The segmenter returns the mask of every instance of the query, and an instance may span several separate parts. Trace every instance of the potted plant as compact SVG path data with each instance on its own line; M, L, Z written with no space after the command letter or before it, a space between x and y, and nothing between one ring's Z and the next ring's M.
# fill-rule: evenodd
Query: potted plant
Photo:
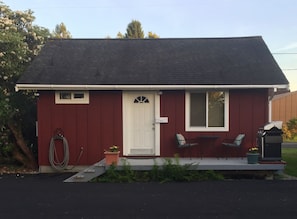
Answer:
M258 147L251 147L253 148L249 148L248 153L245 155L247 156L247 160L248 164L257 164L259 159L259 151Z
M111 145L107 151L106 149L104 153L105 157L105 161L106 165L111 165L113 164L117 165L119 159L119 155L120 151L119 152L119 147L115 145L112 146Z

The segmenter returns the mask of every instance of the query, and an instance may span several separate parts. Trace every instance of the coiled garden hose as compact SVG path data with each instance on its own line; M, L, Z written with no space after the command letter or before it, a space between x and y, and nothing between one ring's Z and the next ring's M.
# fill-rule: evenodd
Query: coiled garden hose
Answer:
M49 161L52 167L58 171L63 171L68 166L69 160L69 148L67 139L61 134L57 134L51 138L49 150ZM59 140L63 142L63 145L64 157L62 161L59 161L59 159L56 148L55 143L56 140Z

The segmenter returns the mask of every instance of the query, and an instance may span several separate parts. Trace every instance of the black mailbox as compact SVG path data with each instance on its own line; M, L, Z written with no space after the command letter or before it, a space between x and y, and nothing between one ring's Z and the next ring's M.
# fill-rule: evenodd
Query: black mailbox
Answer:
M257 138L257 142L260 153L260 159L263 160L278 161L282 159L281 153L282 137L283 132L282 131L282 122L280 121L276 121L265 125L264 127L259 129Z

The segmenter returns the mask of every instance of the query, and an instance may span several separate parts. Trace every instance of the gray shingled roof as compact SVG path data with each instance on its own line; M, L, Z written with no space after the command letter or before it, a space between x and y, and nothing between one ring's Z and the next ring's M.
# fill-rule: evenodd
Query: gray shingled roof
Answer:
M240 37L238 38L211 38L177 39L80 39L50 40L43 48L41 52L27 69L16 84L71 85L287 85L288 81L274 59L261 37Z

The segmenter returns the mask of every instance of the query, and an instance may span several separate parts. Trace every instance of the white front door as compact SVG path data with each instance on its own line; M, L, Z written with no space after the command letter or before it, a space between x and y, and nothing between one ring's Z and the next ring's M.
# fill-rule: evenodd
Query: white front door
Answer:
M156 108L156 100L160 100L158 96L155 92L136 92L123 92L123 133L124 151L124 155L137 156L144 156L157 155L159 154L158 143L159 134L155 132L157 131L159 132L159 124L155 124L155 117L158 110L159 102Z

